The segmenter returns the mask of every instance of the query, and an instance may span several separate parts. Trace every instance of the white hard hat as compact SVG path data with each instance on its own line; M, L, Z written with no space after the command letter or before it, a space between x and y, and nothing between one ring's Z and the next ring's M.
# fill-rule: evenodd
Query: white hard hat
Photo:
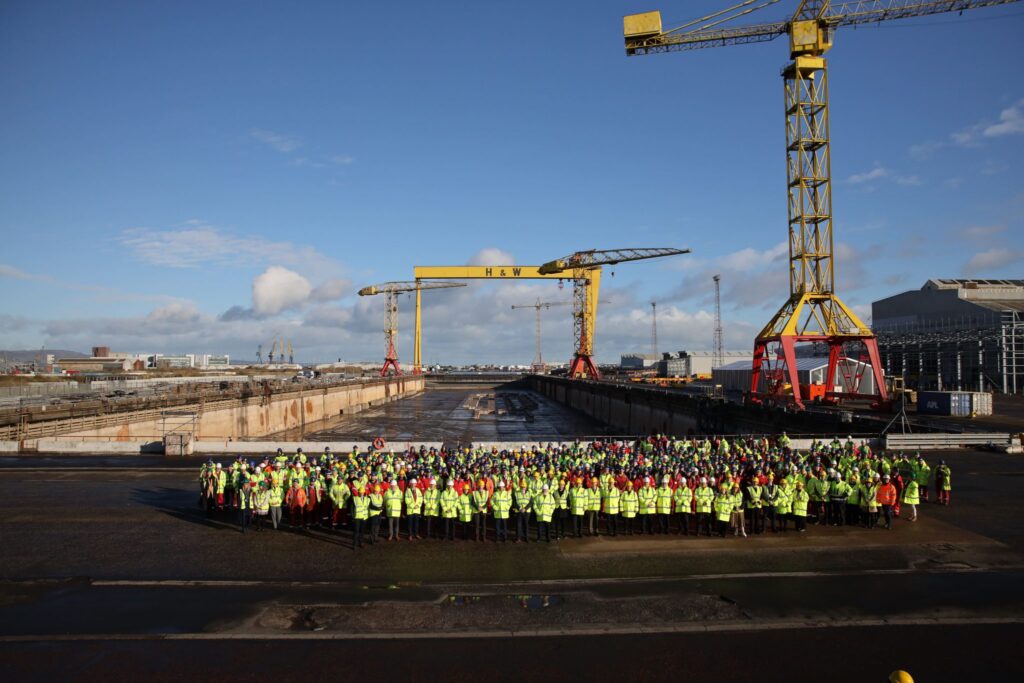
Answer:
M680 477L680 483L682 484L686 484L686 480L687 481L685 477Z
M417 483L417 479L415 478L413 478L409 480L410 485L411 484L413 484Z
M499 480L497 483L498 488L499 487L503 487L505 486L505 482L503 480Z
M706 484L707 482L708 481L706 476L702 476L700 479L700 481L702 484Z
M429 481L429 484L432 485L436 485L436 480L435 478L431 478Z
M447 482L447 486L450 487L454 487L454 480L450 479Z
M664 475L662 479L662 483L667 483L670 481L670 477L668 475Z

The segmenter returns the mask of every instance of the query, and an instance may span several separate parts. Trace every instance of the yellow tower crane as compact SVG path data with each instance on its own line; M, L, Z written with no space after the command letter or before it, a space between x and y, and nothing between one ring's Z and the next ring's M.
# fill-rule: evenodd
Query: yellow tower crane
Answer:
M426 281L394 281L361 288L358 293L361 297L381 294L385 295L385 359L380 374L381 378L387 376L389 367L398 375L402 374L398 361L395 340L397 333L398 303L398 295L407 292L416 292L418 302L420 292L424 290L465 287L465 283L436 282Z
M541 275L557 275L565 272L573 282L573 312L576 347L567 377L599 379L600 374L593 360L593 344L597 305L599 295L598 282L594 276L599 275L601 266L689 253L690 249L660 248L634 248L630 249L579 251L562 258L544 264L538 269Z
M795 345L801 342L827 343L830 352L826 381L826 401L869 396L879 403L888 403L876 339L871 331L835 294L827 66L824 55L832 46L834 31L840 27L1007 4L1019 0L863 0L834 4L828 0L800 0L794 15L787 21L745 26L721 27L724 23L774 4L780 0L746 0L737 5L664 31L658 10L624 17L625 50L628 56L769 41L783 35L789 35L791 61L782 71L785 96L790 289L789 299L761 331L755 342L750 396L756 400L781 400L788 387L792 388L792 402L803 409L803 399L798 379ZM863 365L843 362L844 347L859 346L871 367L877 394L860 393ZM837 392L837 369L844 373Z

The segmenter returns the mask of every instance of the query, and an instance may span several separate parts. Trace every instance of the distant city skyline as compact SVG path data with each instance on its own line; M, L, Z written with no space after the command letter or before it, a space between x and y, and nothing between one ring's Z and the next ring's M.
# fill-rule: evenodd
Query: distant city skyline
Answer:
M599 363L650 350L650 301L657 301L660 351L712 349L715 274L721 274L724 347L744 350L788 295L781 66L788 56L785 41L627 59L622 48L622 15L654 8L627 0L551 3L200 3L188 0L167 5L125 2L5 3L0 10L0 113L1 347L88 349L95 345L176 353L205 349L252 361L274 338L292 340L296 360L375 359L384 356L383 301L355 295L361 285L411 278L413 265L535 265L585 248L692 247L691 255L605 268L594 349ZM873 300L922 286L929 278L1019 278L1024 276L1024 75L1006 51L1021 42L1024 12L1015 5L838 31L829 57L838 294L866 319ZM529 364L534 352L533 318L511 306L572 297L552 281L497 284L424 294L423 360L431 364ZM564 363L573 351L569 308L542 311L544 359ZM663 15L684 20L722 9L718 0L664 0ZM399 360L412 362L412 300L400 298ZM796 4L788 1L750 16L752 23L786 17ZM459 37L482 33L488 40L469 48ZM551 40L554 26L572 39Z

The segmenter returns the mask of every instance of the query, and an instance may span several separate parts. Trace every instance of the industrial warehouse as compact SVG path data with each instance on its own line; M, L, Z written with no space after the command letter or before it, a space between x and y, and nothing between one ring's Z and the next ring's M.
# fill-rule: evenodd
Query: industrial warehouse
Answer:
M1020 394L1024 387L1024 280L973 280L937 279L928 281L920 290L903 293L872 303L872 328L878 338L881 356L886 375L901 377L907 386L921 390L994 391L1004 394Z
M149 3L10 0L0 11L4 142L0 330L0 669L4 681L399 679L403 680L790 681L812 676L842 683L1021 679L1024 665L1011 654L1024 632L1024 538L1019 483L1024 473L1024 215L1021 211L1024 97L1018 66L1024 15L1019 0L668 0L660 7L622 0L553 3Z

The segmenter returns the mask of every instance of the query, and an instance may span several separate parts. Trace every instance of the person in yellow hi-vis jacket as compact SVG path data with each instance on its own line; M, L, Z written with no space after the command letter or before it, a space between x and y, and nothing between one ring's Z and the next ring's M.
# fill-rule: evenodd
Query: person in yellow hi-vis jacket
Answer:
M512 495L510 491L506 489L504 480L498 480L494 493L491 498L491 506L495 522L495 542L501 541L503 543L507 542L508 530L508 521L512 504Z

